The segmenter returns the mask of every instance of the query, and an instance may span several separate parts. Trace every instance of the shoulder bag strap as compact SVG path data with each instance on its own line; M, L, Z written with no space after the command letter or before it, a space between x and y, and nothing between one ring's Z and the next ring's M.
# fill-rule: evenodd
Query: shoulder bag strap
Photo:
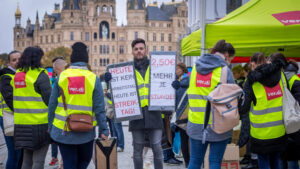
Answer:
M226 84L227 82L228 66L227 68L227 66L223 66L221 72L221 82L222 84Z

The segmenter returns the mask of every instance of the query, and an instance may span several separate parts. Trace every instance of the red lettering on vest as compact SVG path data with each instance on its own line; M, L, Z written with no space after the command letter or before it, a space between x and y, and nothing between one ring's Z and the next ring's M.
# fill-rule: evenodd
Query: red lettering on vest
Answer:
M84 76L81 76L77 77L68 77L69 84L68 86L69 94L85 94L85 78Z
M196 80L196 87L211 87L211 84L212 72L208 73L210 74L203 75L199 73L197 73Z
M279 82L276 86L272 87L270 87L264 86L266 92L267 98L267 100L271 100L276 98L284 96L283 95L282 90L280 85Z
M14 82L15 88L25 88L26 86L25 78L26 76L26 72L19 72L15 74Z

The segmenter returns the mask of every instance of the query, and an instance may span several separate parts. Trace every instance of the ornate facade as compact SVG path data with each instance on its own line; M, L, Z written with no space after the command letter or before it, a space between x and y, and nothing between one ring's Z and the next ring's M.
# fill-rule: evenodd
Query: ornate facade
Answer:
M38 12L36 16L35 25L28 18L26 27L21 27L21 12L18 6L15 16L16 22L14 29L14 49L22 51L29 46L40 46L46 52L50 50L61 46L70 47L74 42L79 41L84 42L89 48L89 60L92 70L97 74L103 73L106 69L107 64L122 62L132 60L131 47L131 42L136 38L142 38L146 40L147 47L148 51L175 51L180 52L180 47L179 43L185 34L187 23L187 5L185 1L177 2L173 2L162 4L159 8L156 3L146 5L145 0L128 0L127 5L127 26L117 26L116 11L116 0L63 0L62 9L60 9L60 4L55 4L55 8L52 14L45 13L41 25L39 22Z

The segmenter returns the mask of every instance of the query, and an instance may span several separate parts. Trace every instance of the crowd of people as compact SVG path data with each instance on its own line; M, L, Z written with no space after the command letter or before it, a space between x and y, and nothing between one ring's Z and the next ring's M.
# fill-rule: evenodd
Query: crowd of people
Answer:
M241 131L238 143L240 147L247 146L247 152L240 164L248 164L245 169L257 168L264 169L299 169L298 162L300 155L300 131L290 134L286 134L283 118L282 102L284 85L286 85L296 100L300 102L300 79L297 74L299 68L297 62L292 60L288 61L282 53L274 53L267 57L262 53L254 53L249 63L236 65L231 70L231 62L234 58L235 52L234 46L224 40L218 41L208 54L204 54L198 59L189 73L185 63L178 63L176 67L176 79L171 85L176 91L175 112L149 111L149 106L150 64L145 40L137 38L131 45L139 96L143 96L140 102L143 118L129 121L129 130L132 134L133 162L135 169L144 169L144 157L150 147L153 153L153 164L155 169L163 169L163 163L174 165L180 165L184 162L185 167L189 169L201 169L209 145L209 169L220 169L226 146L232 142L232 129L222 133L217 133L209 126L205 126L206 120L210 125L212 120L208 99L208 95L224 81L229 84L237 84L243 89L243 93L238 99L238 110L241 121ZM72 51L69 64L63 57L56 57L53 61L53 75L50 80L47 70L42 67L41 60L44 54L40 47L28 47L23 52L15 51L9 53L7 67L0 70L1 113L0 120L8 151L6 169L43 169L49 146L51 144L52 155L51 166L61 161L60 168L69 169L86 169L91 162L95 136L107 140L110 135L117 138L117 152L124 152L124 136L122 123L115 121L110 85L108 85L113 76L108 72L98 77L90 70L87 46L83 43L77 42L72 45ZM172 144L169 140L178 140L175 133L179 133L183 161L177 159L172 149ZM4 114L13 114L13 121L14 131L12 135L6 133L7 120ZM57 159L58 148L63 159ZM224 70L225 70L227 79L222 79ZM176 119L174 123L170 123L172 117ZM85 122L78 124L78 118Z

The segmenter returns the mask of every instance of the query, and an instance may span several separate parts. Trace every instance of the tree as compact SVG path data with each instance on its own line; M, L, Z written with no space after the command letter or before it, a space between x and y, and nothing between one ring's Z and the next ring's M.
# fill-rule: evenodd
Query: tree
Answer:
M1 68L7 65L8 59L8 54L7 53L4 53L0 54L0 68Z
M70 62L71 49L70 48L62 47L57 47L59 48L55 48L45 53L42 59L42 64L43 62L44 67L52 67L52 61L55 57L60 56L64 57L66 59L67 63L71 63Z

